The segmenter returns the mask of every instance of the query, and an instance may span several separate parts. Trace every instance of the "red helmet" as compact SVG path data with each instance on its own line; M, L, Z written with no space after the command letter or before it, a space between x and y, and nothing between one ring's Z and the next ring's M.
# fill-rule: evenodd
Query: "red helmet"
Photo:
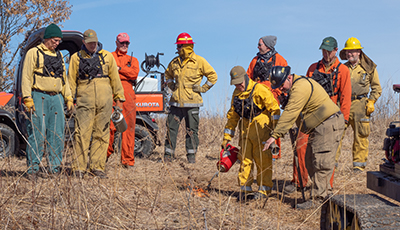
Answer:
M179 34L177 38L177 40L175 44L194 44L192 37L187 33L184 32L184 33Z

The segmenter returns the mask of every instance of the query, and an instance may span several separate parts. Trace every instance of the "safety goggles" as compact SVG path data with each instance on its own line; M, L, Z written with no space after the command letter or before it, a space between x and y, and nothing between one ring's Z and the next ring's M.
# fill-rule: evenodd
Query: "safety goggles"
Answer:
M118 42L122 45L124 45L129 46L130 44L130 42Z

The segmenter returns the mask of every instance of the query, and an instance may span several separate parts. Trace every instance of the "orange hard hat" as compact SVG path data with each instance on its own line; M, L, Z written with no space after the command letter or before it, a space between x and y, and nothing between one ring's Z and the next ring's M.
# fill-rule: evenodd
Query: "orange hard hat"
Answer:
M175 44L194 44L192 37L187 33L184 32L184 33L179 34L177 38L177 40Z

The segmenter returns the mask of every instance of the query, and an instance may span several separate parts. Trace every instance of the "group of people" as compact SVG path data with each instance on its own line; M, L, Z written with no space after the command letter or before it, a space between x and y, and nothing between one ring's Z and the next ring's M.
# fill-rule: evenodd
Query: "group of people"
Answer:
M354 131L353 156L353 173L362 172L366 167L368 155L368 136L370 132L370 116L374 109L374 105L382 92L375 63L363 52L359 40L353 37L349 38L340 52L340 58L348 61L342 65L337 56L338 46L336 39L332 37L324 38L319 48L322 52L323 58L310 66L304 76L293 74L285 59L275 51L276 36L265 36L260 39L258 45L259 53L254 57L249 66L247 73L242 66L234 66L230 73L232 85L236 87L233 93L231 107L227 114L228 120L225 127L223 140L221 146L224 150L234 136L236 127L238 127L240 152L238 158L240 162L238 177L240 192L238 200L243 201L250 199L265 199L272 190L272 156L270 146L274 143L280 145L279 139L292 129L297 130L293 147L298 161L293 163L293 181L284 187L285 193L291 193L307 185L309 175L312 180L312 199L297 205L298 209L308 209L317 206L332 193L334 171L337 166L341 150L341 143L347 127L351 125ZM256 164L258 191L253 194L251 186L253 182L252 171ZM295 122L297 127L293 129Z
M139 73L139 63L137 59L126 54L131 40L127 33L120 33L116 38L116 50L111 53L103 49L95 31L90 29L86 30L83 35L83 44L80 50L71 56L67 74L62 54L57 48L63 37L62 31L56 24L51 24L45 29L42 43L28 50L24 60L21 85L24 104L29 117L27 124L28 139L27 158L27 176L33 180L39 175L43 177L50 175L57 175L61 173L61 163L63 158L65 118L64 111L64 102L70 112L75 110L75 143L72 155L72 174L78 177L82 177L87 173L102 178L107 178L105 171L106 160L113 152L113 137L116 129L112 124L110 128L112 109L121 111L127 123L127 129L122 135L121 162L124 167L129 168L134 166L134 150L136 114L135 107L135 94L132 86ZM39 167L46 149L49 169ZM76 109L74 104L76 98Z
M350 124L354 131L353 156L353 172L362 172L366 166L368 154L368 141L370 116L382 91L375 63L363 51L359 40L353 37L348 39L339 55L346 63L342 64L337 56L338 44L334 37L324 38L320 47L323 58L310 66L304 76L293 74L285 59L275 50L277 36L264 36L258 40L258 53L251 61L247 71L242 66L235 66L230 70L231 84L235 86L225 128L221 148L226 149L238 127L240 152L238 156L240 163L238 178L241 193L238 199L245 200L252 194L252 198L259 199L267 198L272 189L272 158L280 158L280 153L273 156L269 147L274 143L280 147L280 140L296 122L298 130L293 148L297 154L298 164L293 164L293 181L284 188L285 193L292 193L302 185L307 185L309 175L312 181L314 199L298 205L298 208L310 208L330 194L333 186L334 171L337 166L345 130ZM127 55L130 39L127 33L120 33L116 39L116 50L111 53L103 49L94 30L84 31L82 49L71 56L67 75L61 52L56 50L63 36L59 26L52 24L45 29L43 42L26 53L22 77L22 94L26 110L30 116L27 126L29 144L27 154L28 175L35 176L41 173L39 166L46 147L49 164L48 174L60 174L64 139L64 102L70 111L74 110L74 98L76 100L75 135L76 144L72 156L72 171L75 176L82 177L87 173L106 179L105 166L106 160L112 153L115 128L110 121L113 108L122 111L129 127L122 135L121 164L128 169L134 165L135 116L135 95L132 85L138 76L139 64L136 58ZM188 33L180 33L176 41L178 55L169 64L165 72L166 85L173 91L169 102L170 108L166 123L167 130L165 142L164 162L174 160L178 132L181 121L185 118L186 130L186 154L189 163L195 163L198 145L199 109L203 103L202 97L217 81L217 73L205 59L194 52L194 41ZM257 171L258 192L252 193L254 164ZM208 79L201 85L203 77Z
M353 157L353 172L362 172L366 166L368 154L369 117L374 110L374 105L382 92L375 63L364 53L359 40L353 37L349 38L340 52L340 58L348 61L342 65L337 56L338 44L334 37L326 37L319 48L322 52L322 59L310 66L304 76L292 74L286 60L275 49L277 36L263 36L258 42L259 52L251 61L247 71L242 66L235 66L230 70L231 84L235 86L225 128L221 148L226 149L238 128L240 152L238 156L240 163L238 178L240 193L238 200L243 201L249 198L256 199L267 198L272 189L272 158L280 158L280 152L273 156L269 147L273 143L280 147L280 140L296 122L297 128L293 149L294 148L298 162L293 164L293 181L284 188L285 193L292 193L302 185L307 186L309 175L312 180L313 199L298 205L299 209L309 209L332 193L334 171L337 166L341 150L341 143L347 128L350 124L354 130ZM173 91L170 102L171 110L167 119L167 133L164 157L165 161L171 161L174 157L178 129L181 120L185 118L186 128L186 148L188 163L195 163L198 142L199 108L202 104L201 94L206 92L217 82L217 76L213 68L201 57L193 52L193 40L188 33L181 33L176 42L179 56L172 60L165 74L169 88ZM252 193L253 173L254 164L256 166L258 191ZM203 76L208 79L203 86L199 85Z

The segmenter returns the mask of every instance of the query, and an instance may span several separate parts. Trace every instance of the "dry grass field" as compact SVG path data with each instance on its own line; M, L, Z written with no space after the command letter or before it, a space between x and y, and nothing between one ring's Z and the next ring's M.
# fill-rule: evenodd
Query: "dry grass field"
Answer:
M30 181L22 176L26 169L26 160L13 157L0 160L0 229L207 229L319 229L320 209L302 211L292 208L301 197L300 193L288 196L281 193L284 182L292 179L292 168L293 154L288 136L282 140L282 158L275 161L273 167L274 190L266 203L253 201L245 204L236 201L239 189L237 182L238 163L227 173L223 173L212 181L211 188L207 190L208 182L217 170L216 165L226 117L210 115L203 111L201 115L199 136L200 140L196 164L187 164L184 145L184 127L178 136L177 159L169 163L162 163L163 146L158 146L153 155L148 158L136 158L135 168L129 169L122 168L119 163L119 156L113 154L107 163L106 170L109 179L100 179L87 175L82 179L69 176L71 149L66 149L63 165L64 174L51 178L40 178L36 181ZM334 190L335 194L375 193L366 188L366 173L353 174L351 150L352 146L352 131L350 127L346 133L339 165L335 175ZM371 127L369 158L367 171L376 171L384 156L382 145L388 123L394 119L398 120L398 112L392 112L390 116L384 108L398 106L398 101L387 97L385 103L379 103ZM165 135L165 117L159 116L158 121L160 128L159 137L162 143ZM232 143L237 145L237 138ZM309 190L305 195L309 197ZM255 183L253 189L257 188Z

